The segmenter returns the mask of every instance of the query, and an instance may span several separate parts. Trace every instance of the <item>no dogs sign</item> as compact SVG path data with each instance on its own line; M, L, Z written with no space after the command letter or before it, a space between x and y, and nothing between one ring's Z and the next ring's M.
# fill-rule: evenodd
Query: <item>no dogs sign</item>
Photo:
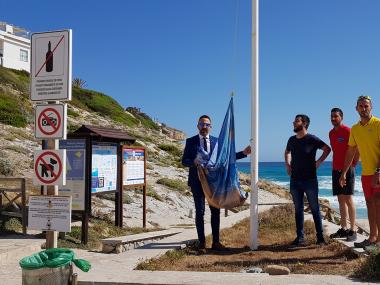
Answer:
M35 112L35 137L39 139L66 139L66 128L67 108L67 104L42 104L40 105L36 105Z
M66 150L37 150L34 154L34 170L35 174L33 180L33 185L58 185L62 186L66 184Z

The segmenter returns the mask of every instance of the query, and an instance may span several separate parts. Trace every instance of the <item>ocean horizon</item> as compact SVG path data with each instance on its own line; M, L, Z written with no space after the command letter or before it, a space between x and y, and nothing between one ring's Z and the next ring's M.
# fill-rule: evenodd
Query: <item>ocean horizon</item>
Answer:
M284 162L259 162L259 178L267 180L289 189L290 179L286 172L285 166ZM317 171L318 182L319 186L319 198L323 198L327 199L332 207L339 212L339 206L337 197L332 195L332 180L331 176L332 170L332 161L325 161ZM356 170L354 200L357 219L367 219L367 209L361 183L361 164L359 163L356 168ZM250 174L250 162L237 162L238 170L244 173Z

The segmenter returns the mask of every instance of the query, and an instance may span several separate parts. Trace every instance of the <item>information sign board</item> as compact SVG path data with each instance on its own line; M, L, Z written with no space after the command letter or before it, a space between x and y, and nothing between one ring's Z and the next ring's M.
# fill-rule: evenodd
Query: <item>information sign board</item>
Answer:
M29 196L28 223L28 228L38 230L48 231L71 232L71 197L67 196Z
M59 195L72 196L72 210L85 210L85 181L86 145L86 140L80 139L69 139L67 140L61 140L59 143L59 149L66 149L66 186L59 186Z
M130 148L124 146L122 152L122 157L123 177L122 182L123 180L123 186L130 185L140 185L145 184L145 148Z
M113 143L94 143L92 146L92 178L91 193L96 193L108 191L116 191L117 175L117 149L118 145Z

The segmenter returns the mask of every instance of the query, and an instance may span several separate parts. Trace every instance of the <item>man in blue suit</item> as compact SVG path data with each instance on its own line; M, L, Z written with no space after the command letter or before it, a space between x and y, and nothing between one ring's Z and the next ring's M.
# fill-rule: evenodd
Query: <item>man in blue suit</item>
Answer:
M199 146L208 153L212 152L217 142L218 138L209 135L211 127L211 121L210 117L206 115L203 115L199 118L197 127L199 131L199 134L187 139L182 160L182 164L189 168L188 184L190 187L193 195L195 206L195 220L199 243L198 249L200 253L205 253L204 215L205 211L205 198L200 181L199 180L197 170L197 166L200 162L196 159ZM213 240L212 249L220 251L225 250L225 247L221 244L219 239L220 219L220 209L210 206L209 206L211 213L211 224ZM245 158L252 151L249 145L243 151L236 153L236 159Z

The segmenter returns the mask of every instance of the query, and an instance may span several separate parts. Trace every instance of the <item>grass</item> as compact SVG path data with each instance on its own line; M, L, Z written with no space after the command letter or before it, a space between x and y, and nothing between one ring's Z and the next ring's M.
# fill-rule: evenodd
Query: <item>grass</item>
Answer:
M355 277L361 279L361 280L370 282L371 281L379 281L380 279L380 251L373 251L367 258L363 259L362 258L361 266L354 272L353 277Z
M29 92L29 73L25 71L16 70L3 67L0 67L0 84L8 85L12 86L12 88L22 93L26 96L28 96Z
M95 112L103 116L107 116L117 122L122 123L128 126L136 126L139 122L138 120L127 113L124 110L117 101L113 99L113 98L102 93L91 90L83 89L73 87L73 97L72 104L82 109L90 111Z
M221 241L229 248L229 252L217 252L208 249L205 255L197 256L194 245L182 250L174 250L161 257L148 260L139 264L136 269L143 270L188 271L231 272L235 272L252 267L259 267L265 269L266 265L275 264L285 266L289 268L293 274L325 274L352 275L361 265L362 260L343 245L331 240L328 245L322 246L315 245L315 231L313 222L306 220L305 225L305 231L306 247L291 248L289 244L295 237L294 209L292 205L275 207L268 211L259 214L259 248L254 252L250 250L249 226L250 222L248 218L221 232ZM206 241L207 248L211 247L211 236L207 236Z
M158 179L155 183L160 184L166 186L174 190L181 192L186 192L189 188L186 182L183 181L178 179L162 178Z
M0 122L17 127L26 127L28 120L28 116L24 110L24 106L22 106L20 101L17 95L11 95L0 93Z
M123 193L123 204L129 204L133 203L133 198L127 193L130 191L124 190ZM106 193L108 194L103 194L99 196L102 198L108 200L115 201L115 193Z
M58 239L58 247L74 248L78 248L92 250L100 250L102 245L101 240L102 239L119 236L122 236L147 232L159 229L147 229L136 227L119 228L114 225L113 222L107 220L91 219L89 229L89 236L88 244L84 245L80 243L81 239L81 227L77 226L73 226L70 233L67 233L64 239Z

